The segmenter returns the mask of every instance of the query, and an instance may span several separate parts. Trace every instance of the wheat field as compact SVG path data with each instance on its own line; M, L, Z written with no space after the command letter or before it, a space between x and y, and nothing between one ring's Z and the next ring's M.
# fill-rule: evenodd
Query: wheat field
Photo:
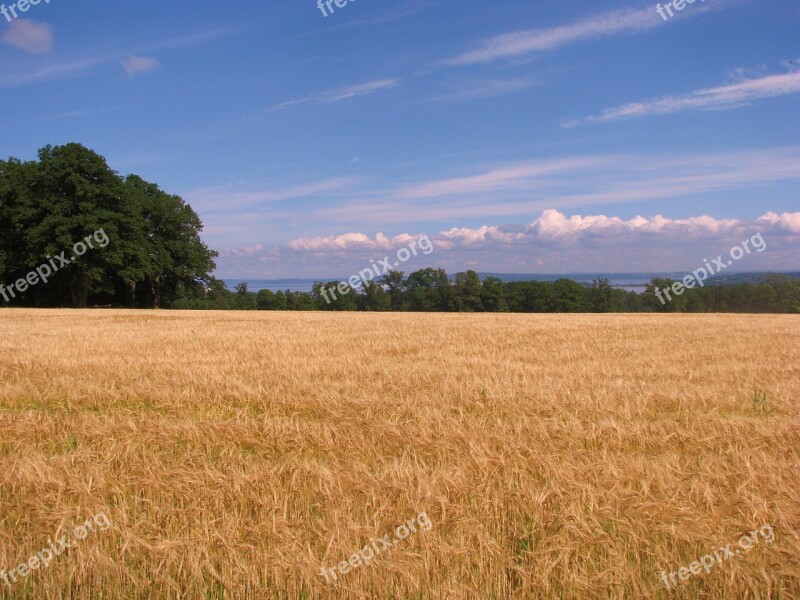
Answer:
M521 315L39 311L0 309L0 569L8 572L100 512L110 524L8 585L0 578L0 599L169 598L487 598L800 598L800 318L789 316L719 315ZM767 524L776 537L668 589L660 578ZM322 573L424 511L431 525L329 582Z

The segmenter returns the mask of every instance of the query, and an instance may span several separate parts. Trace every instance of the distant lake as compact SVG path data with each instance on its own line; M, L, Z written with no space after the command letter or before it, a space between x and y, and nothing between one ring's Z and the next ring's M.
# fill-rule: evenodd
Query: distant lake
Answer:
M506 282L535 280L542 281L554 281L561 278L568 278L590 286L594 278L607 278L614 287L630 291L643 292L646 284L654 277L683 277L685 274L625 274L621 275L599 274L545 275L530 275L479 273L481 279L490 276L494 276ZM334 277L303 279L223 279L227 289L234 290L236 285L242 282L247 282L249 291L256 292L266 289L274 292L287 290L295 292L311 292L316 281L346 281L347 277Z
M227 289L233 291L238 284L244 282L248 284L249 291L256 292L266 289L270 290L274 292L280 291L307 292L311 292L313 288L313 284L320 279L271 279L267 280L263 279L223 279ZM333 278L330 280L335 280L338 278Z
M481 280L492 275L505 282L528 281L543 281L552 282L562 278L567 278L586 285L591 285L594 279L608 279L614 288L643 293L646 285L654 278L666 278L680 281L689 273L685 272L654 273L600 274L596 273L578 274L515 274L479 273ZM348 277L327 277L325 278L276 279L237 279L227 278L222 280L229 290L234 290L238 283L247 282L249 291L256 292L265 289L273 291L311 292L316 281L346 281ZM759 282L766 273L728 272L709 278L707 285L715 285L731 283ZM800 278L800 272L779 272L794 278Z

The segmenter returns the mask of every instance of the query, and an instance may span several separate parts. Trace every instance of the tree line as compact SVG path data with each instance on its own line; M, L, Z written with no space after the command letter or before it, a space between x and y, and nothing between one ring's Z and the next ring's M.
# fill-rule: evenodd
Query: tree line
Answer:
M108 245L73 258L44 285L37 285L14 298L12 305L44 307L101 305L145 308L172 307L179 298L205 291L212 282L217 253L207 247L198 236L203 226L197 214L179 196L171 195L136 175L122 177L110 169L103 157L79 144L73 143L58 147L46 146L38 151L38 160L25 162L12 158L0 161L0 282L22 281L49 256L58 256L91 233L102 229L109 240ZM0 298L0 304L8 304L5 298Z
M688 289L680 296L673 296L671 302L661 303L655 291L671 287L675 281L661 278L652 279L642 294L616 288L606 279L595 279L590 286L566 278L551 282L534 281L504 282L493 275L482 279L473 271L458 273L452 278L442 269L427 268L405 276L402 271L390 271L381 279L356 289L343 282L316 282L311 292L273 291L265 289L256 293L249 291L246 283L237 284L235 291L229 291L218 282L205 294L179 300L174 307L182 309L363 311L556 313L671 312L800 313L800 280L781 274L764 275L760 282L710 285Z

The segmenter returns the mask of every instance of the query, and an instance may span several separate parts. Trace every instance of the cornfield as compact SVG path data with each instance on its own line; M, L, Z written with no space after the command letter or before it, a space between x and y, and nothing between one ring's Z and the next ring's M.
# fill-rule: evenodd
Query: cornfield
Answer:
M416 598L800 598L800 318L791 316L720 315L526 315L164 312L33 310L0 310L0 569L8 573L93 516L103 512L109 523L48 563L0 584L0 599L173 598ZM661 578L767 524L776 538L667 588ZM322 574L424 511L432 524L330 582Z

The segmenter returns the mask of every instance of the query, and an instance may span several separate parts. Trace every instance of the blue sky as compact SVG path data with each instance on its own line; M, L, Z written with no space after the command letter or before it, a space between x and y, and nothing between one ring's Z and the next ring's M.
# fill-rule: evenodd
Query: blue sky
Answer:
M514 0L492 3L416 0L354 0L324 17L314 0L279 4L245 0L234 3L162 2L104 3L75 0L43 0L15 19L0 18L0 156L33 159L39 147L77 141L97 151L121 174L136 173L187 199L205 222L204 240L220 252L217 275L228 278L315 277L350 274L423 234L434 240L435 252L409 261L407 271L428 266L519 273L675 271L692 268L761 231L769 250L741 261L741 270L800 269L800 4L793 0L698 0L664 20L651 2Z

